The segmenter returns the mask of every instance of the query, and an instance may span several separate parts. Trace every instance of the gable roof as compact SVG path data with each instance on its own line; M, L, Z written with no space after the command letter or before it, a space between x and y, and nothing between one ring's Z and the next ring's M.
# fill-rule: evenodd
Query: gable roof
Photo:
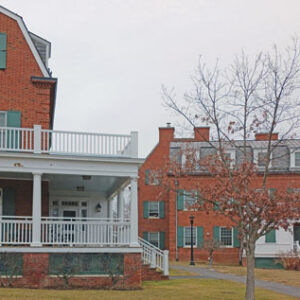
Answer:
M24 22L22 17L0 5L0 13L2 13L15 20L18 24L30 49L42 73L44 77L50 77L51 75L48 70L41 57L34 43L26 26Z

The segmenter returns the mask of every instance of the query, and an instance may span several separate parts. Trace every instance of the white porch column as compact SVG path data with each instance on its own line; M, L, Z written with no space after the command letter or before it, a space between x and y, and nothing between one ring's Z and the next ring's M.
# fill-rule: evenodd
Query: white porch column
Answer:
M132 176L131 181L131 192L130 211L130 246L139 246L138 239L138 195L137 182L137 178Z
M36 247L41 246L41 213L42 201L41 196L42 192L41 187L42 189L42 173L33 173L33 190L32 211L32 241L31 246L32 246Z
M117 206L118 218L122 221L124 218L124 194L123 190L122 190L118 192L117 199Z

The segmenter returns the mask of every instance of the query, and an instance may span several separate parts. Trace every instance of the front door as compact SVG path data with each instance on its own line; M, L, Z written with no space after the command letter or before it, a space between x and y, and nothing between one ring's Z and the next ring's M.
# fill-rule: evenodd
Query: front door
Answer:
M75 229L74 224L66 224L64 227L64 239L67 243L72 242L70 243L74 242ZM73 209L63 209L63 217L64 221L66 221L70 223L72 223L72 219L75 220L73 219L77 217L77 210Z

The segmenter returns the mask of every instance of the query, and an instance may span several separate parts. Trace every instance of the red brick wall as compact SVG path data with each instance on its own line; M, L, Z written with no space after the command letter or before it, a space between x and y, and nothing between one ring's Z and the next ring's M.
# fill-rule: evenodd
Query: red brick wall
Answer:
M50 88L48 85L43 87L35 85L31 82L31 77L34 76L42 77L43 76L39 67L16 21L0 13L0 32L4 32L7 33L7 68L4 70L0 70L0 110L16 110L21 111L21 126L32 128L34 124L42 125L43 128L49 128L50 124Z
M24 253L23 258L23 276L13 281L13 286L17 287L36 288L63 287L64 283L62 279L55 276L48 276L49 262L49 253ZM141 288L141 253L128 253L124 255L124 275L115 286L117 288L134 289ZM109 276L75 276L70 279L70 286L77 287L94 288L109 287L113 285Z
M13 188L16 192L15 197L16 195L16 216L32 216L32 200L33 182L30 180L16 180L0 179L0 188L8 187ZM43 180L42 185L42 216L49 216L49 207L48 186L48 182Z

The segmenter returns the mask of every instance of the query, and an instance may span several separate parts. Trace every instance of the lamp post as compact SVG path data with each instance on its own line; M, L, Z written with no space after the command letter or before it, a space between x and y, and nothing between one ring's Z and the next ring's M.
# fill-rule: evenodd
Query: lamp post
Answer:
M188 218L190 219L191 231L191 250L190 265L195 265L194 260L193 245L193 230L194 216L192 215Z

